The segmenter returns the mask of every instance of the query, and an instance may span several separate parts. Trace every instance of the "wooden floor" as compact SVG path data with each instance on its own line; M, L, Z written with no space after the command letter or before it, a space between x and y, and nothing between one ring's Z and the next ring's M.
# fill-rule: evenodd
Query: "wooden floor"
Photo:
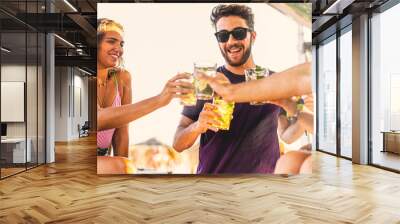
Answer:
M23 168L1 168L1 176L2 178L5 177L15 174L19 172L25 171L26 170L25 167Z
M400 170L400 154L397 154L389 152L382 152L377 150L375 151L374 152L373 157L372 159L374 164L375 164L387 167L398 170Z
M25 167L25 164L18 164L18 167L13 167L1 168L1 178L4 178L21 172L25 171L25 170L34 168L38 165L36 164L29 164L28 162L27 167Z
M253 176L183 177L159 176L155 177L121 176L96 176L95 139L86 137L83 141L57 145L57 163L39 167L21 174L0 181L0 223L172 223L372 223L400 223L400 175L372 167L353 165L348 161L320 153L314 155L314 174L309 176L296 176L288 177L257 175Z

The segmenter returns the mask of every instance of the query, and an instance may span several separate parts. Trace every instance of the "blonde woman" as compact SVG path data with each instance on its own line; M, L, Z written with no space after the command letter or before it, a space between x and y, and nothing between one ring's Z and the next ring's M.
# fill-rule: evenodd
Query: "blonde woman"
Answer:
M123 48L124 44L124 40L123 36L124 32L122 25L110 19L101 19L98 21L97 36L98 51L97 56L97 125L97 141L98 155L105 155L108 150L112 146L115 156L126 157L119 159L125 161L128 156L129 139L128 126L129 123L157 109L167 105L175 97L190 92L193 88L191 84L186 82L180 82L179 79L188 78L187 74L180 74L170 79L165 85L160 94L149 98L132 105L132 97L131 74L123 68L122 56L124 52ZM109 172L116 173L125 169L120 170L120 166L116 166L118 157L113 158L100 156L98 158L98 169L99 173L105 173ZM106 162L110 165L108 168Z

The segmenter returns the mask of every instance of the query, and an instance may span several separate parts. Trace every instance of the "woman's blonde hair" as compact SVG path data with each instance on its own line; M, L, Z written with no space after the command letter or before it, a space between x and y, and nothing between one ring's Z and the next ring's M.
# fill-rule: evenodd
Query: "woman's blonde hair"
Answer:
M98 19L97 24L97 33L98 43L101 41L104 36L105 32L113 31L117 32L121 35L123 35L124 31L123 26L119 23L113 20L105 18L101 18L103 19Z
M103 18L97 20L97 44L99 48L99 45L103 39L106 32L108 32L113 31L119 33L122 37L124 32L123 26L119 23L113 20L105 18ZM123 69L124 67L124 61L122 57L120 57L118 65L118 68Z

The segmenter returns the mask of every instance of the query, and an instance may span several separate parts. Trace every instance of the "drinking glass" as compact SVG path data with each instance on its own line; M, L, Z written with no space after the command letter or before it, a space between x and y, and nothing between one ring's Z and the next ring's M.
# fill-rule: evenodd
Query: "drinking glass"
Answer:
M210 85L205 81L201 80L198 79L197 76L200 72L201 73L208 76L215 77L216 73L217 64L215 63L209 63L205 62L207 63L194 63L194 82L196 98L200 100L210 100L213 98L214 92Z
M186 106L195 106L197 101L194 90L192 92L185 94L180 97L180 104ZM194 85L194 79L193 74L188 73L186 73L190 75L189 78L190 79L185 79L185 81L190 83Z
M230 123L233 117L234 106L234 102L228 102L222 99L222 97L218 96L214 96L213 100L213 104L216 105L216 109L214 111L220 115L222 117L217 120L222 124L218 125L215 125L213 126L221 130L229 130L230 126Z
M252 80L258 80L264 78L270 74L268 73L270 73L268 69L260 67L261 66L257 66L254 68L246 69L245 72L246 82L248 82ZM251 102L250 101L250 105L262 105L266 103L267 102L253 102L255 101Z

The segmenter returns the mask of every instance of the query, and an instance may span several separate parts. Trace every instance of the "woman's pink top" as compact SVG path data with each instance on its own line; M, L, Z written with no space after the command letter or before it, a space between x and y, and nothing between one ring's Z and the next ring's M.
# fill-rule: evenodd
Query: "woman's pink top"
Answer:
M97 147L100 148L108 148L111 146L112 142L113 135L115 131L115 128L111 129L109 129L97 132ZM117 107L121 106L121 97L118 90L118 82L115 78L116 82L116 95L114 99L113 103L111 107Z

